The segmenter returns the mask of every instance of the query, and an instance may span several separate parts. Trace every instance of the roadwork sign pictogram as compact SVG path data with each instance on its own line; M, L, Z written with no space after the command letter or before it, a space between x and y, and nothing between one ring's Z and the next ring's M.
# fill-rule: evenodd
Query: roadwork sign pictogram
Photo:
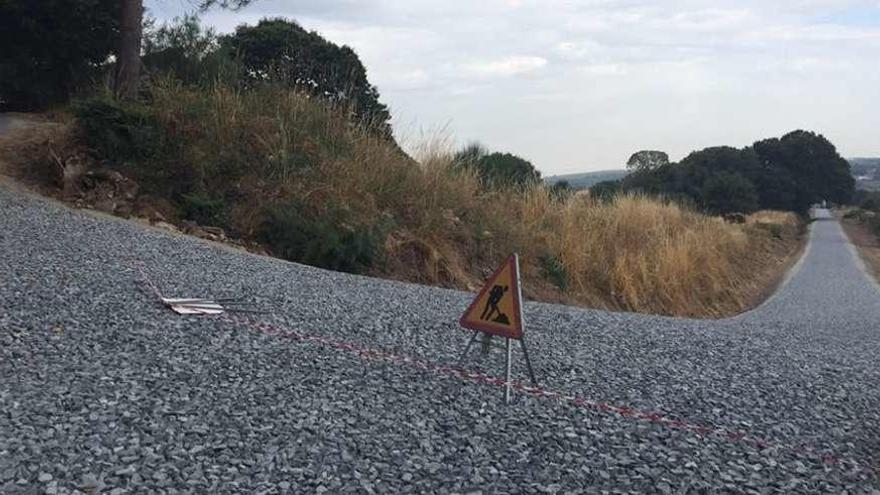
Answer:
M521 296L518 257L514 254L488 279L485 285L460 319L460 325L465 328L503 337L515 339L521 339L523 335L523 321L521 309Z

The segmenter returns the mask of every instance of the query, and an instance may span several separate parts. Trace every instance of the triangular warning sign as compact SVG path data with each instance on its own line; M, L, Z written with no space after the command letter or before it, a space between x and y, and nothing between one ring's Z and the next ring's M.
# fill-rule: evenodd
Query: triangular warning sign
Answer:
M519 339L523 336L523 322L521 310L521 298L518 256L514 254L488 279L485 285L459 320L462 327L508 338Z

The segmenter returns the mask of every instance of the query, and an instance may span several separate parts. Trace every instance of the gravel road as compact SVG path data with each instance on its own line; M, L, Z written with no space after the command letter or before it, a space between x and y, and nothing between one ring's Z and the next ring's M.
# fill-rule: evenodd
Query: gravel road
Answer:
M464 378L449 368L468 337L455 323L472 296L466 293L335 273L252 255L122 221L80 212L0 185L0 493L140 492L245 493L533 492L688 493L724 492L871 493L876 483L873 460L880 443L880 397L877 358L880 347L880 292L860 267L836 220L814 222L808 251L786 286L757 310L723 321L699 321L607 312L533 303L526 304L527 339L543 393L516 393L513 405L504 408L499 387L483 379ZM177 316L159 307L140 276L137 265L169 296L244 295L273 308L272 313L231 318ZM497 377L501 372L501 353L469 365ZM524 376L520 358L514 373ZM367 353L364 348L396 354Z

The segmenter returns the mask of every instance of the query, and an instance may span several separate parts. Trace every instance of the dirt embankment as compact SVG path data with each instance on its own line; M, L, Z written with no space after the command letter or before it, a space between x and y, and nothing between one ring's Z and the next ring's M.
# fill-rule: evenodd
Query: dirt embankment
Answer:
M880 280L880 236L876 235L869 223L862 221L857 218L846 218L843 212L836 212L842 226L850 241L856 248L860 256L876 280Z
M119 172L99 165L90 157L89 150L85 148L70 117L66 115L43 116L28 114L4 114L5 126L0 131L0 181L14 187L23 187L29 191L67 203L72 206L129 219L167 231L191 235L260 254L266 254L265 249L257 243L231 238L221 229L175 218L173 208L164 201L141 194L137 183Z

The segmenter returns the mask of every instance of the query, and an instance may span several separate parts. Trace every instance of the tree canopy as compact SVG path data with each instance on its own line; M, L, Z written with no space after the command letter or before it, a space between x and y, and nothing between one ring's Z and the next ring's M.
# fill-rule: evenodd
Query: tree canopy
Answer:
M498 152L490 152L479 144L472 144L456 153L454 160L457 166L475 169L484 185L488 187L496 187L512 185L519 186L526 186L538 183L541 179L541 175L531 162L513 154Z
M628 169L633 169L637 171L644 171L653 170L669 163L669 158L667 153L661 151L651 150L643 150L635 153L630 157L626 164Z
M390 114L387 107L379 101L379 91L368 81L366 70L356 53L348 46L339 46L327 40L317 33L307 31L294 21L279 18L262 20L255 26L243 25L238 27L234 34L222 38L221 44L237 54L244 66L246 84L279 83L291 86L348 106L359 120L368 124L382 133L390 136Z
M87 84L109 57L118 37L118 2L114 0L2 0L0 4L0 109L13 110L34 110L65 101L76 87Z
M826 138L813 132L798 130L779 138L762 140L747 148L714 147L691 153L679 162L639 169L622 181L623 189L687 200L715 213L741 212L746 213L760 208L805 212L812 204L825 200L837 203L847 203L854 192L854 180L851 175L849 165Z

